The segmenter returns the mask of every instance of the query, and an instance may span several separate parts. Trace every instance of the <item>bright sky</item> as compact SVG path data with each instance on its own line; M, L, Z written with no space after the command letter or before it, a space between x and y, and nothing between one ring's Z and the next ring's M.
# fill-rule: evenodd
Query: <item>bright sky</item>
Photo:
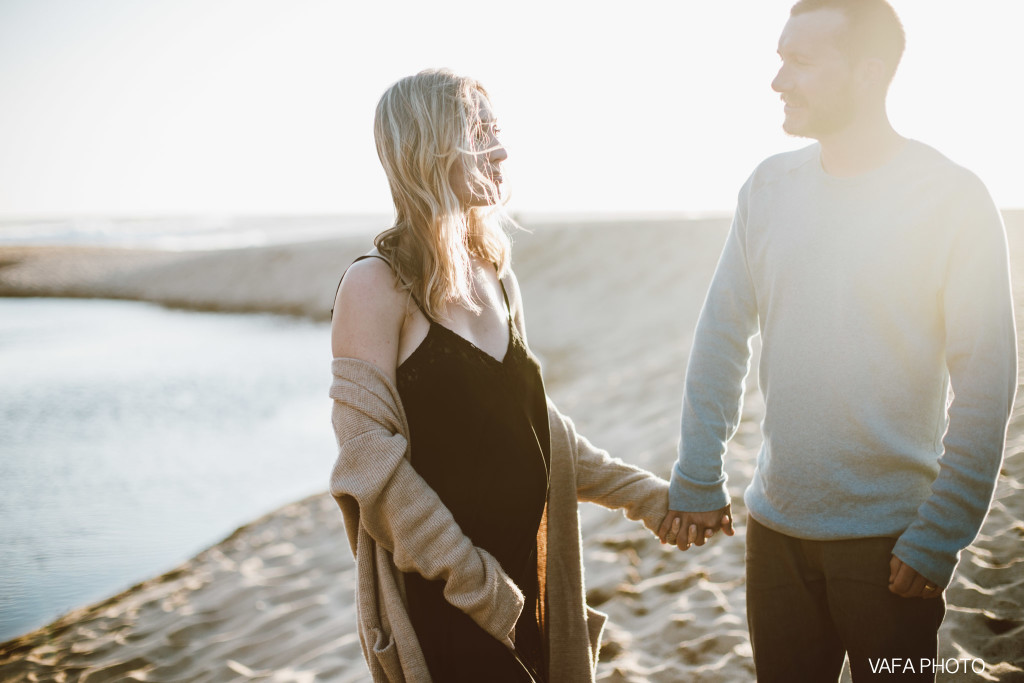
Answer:
M510 157L505 174L514 212L730 212L739 187L760 158L805 144L781 133L782 106L769 84L779 63L774 50L792 0L639 0L632 2L521 0L516 2L303 0L0 0L0 216L72 214L257 213L389 213L391 202L372 142L372 115L378 97L393 80L426 67L443 66L480 79L491 93ZM908 49L890 93L890 117L899 132L933 145L983 178L1000 207L1024 207L1023 3L1013 0L892 0L908 32Z

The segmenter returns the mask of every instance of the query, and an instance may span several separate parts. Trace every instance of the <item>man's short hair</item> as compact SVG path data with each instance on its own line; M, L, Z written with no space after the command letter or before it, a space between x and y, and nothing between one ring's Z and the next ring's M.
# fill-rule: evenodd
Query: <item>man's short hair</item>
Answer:
M892 6L885 0L800 0L791 8L790 17L822 9L833 9L842 12L846 17L848 24L840 49L853 58L878 57L887 66L888 80L894 75L905 48L905 35L903 27Z

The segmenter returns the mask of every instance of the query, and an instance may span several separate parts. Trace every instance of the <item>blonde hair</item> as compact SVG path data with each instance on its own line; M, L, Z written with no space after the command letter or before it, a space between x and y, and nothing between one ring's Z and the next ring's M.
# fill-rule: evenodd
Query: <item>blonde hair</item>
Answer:
M396 211L395 225L377 236L373 243L391 263L399 286L410 293L429 318L441 318L447 304L457 302L476 312L480 306L472 291L472 255L495 264L500 276L506 272L510 258L510 242L506 230L515 224L500 205L463 208L448 178L454 165L464 163L464 155L486 153L477 140L481 126L479 97L488 98L487 93L477 81L442 70L427 70L397 81L382 95L375 112L374 131L377 152L388 179ZM498 196L493 183L474 167L471 174L478 184Z

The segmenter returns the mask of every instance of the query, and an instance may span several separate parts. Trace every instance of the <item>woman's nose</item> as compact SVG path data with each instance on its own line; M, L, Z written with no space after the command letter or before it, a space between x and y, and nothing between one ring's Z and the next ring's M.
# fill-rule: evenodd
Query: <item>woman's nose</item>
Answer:
M499 163L507 160L508 156L507 150L505 148L501 143L496 143L495 147L490 150L488 154L489 160L493 163Z

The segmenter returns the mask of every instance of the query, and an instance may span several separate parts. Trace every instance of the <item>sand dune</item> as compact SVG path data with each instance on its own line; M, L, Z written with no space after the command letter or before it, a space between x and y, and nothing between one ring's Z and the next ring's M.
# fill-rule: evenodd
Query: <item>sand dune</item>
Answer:
M354 629L353 565L335 504L325 495L297 502L256 521L174 571L138 585L106 601L73 612L46 627L0 646L0 680L278 681L368 681ZM514 261L524 294L530 343L542 359L550 395L592 441L625 459L666 475L674 457L681 386L693 327L726 230L726 220L536 226L533 233L517 235ZM739 527L737 535L685 553L669 550L620 515L591 506L582 507L589 603L611 615L598 671L601 681L742 681L754 679L744 611L743 549L745 513L740 496L753 471L762 402L752 388L726 464ZM0 296L61 295L138 298L194 308L277 311L326 318L340 271L368 245L366 239L206 253L171 253L53 248L0 249ZM1024 681L1024 407L1015 409L1003 468L990 514L979 538L965 553L948 594L949 609L941 633L942 657L982 659L984 675L944 676L940 680ZM1024 213L1007 214L1018 302L1024 300ZM325 478L334 454L324 453Z

